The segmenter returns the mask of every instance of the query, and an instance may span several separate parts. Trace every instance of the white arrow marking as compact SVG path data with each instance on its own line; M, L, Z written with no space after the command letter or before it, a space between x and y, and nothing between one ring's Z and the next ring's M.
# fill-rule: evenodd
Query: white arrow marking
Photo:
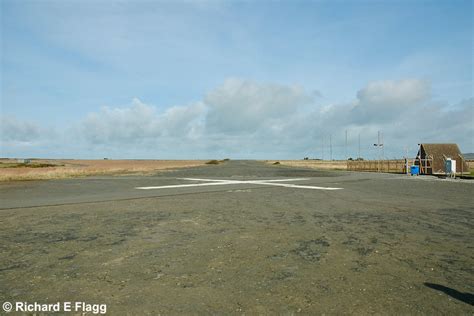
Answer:
M185 178L177 178L179 179L191 181L208 181L205 183L185 184L175 185L158 186L140 187L136 187L136 189L146 190L155 189L183 188L188 187L211 186L223 185L242 184L258 184L265 185L286 187L293 188L307 189L324 190L339 190L343 188L310 186L280 183L274 183L276 182L299 181L306 180L310 180L307 178L281 179L259 180L233 180L211 179Z

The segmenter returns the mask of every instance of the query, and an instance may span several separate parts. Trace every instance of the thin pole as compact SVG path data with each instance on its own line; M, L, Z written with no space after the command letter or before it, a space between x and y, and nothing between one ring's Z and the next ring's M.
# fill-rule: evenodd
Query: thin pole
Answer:
M377 171L380 172L380 131L378 131L378 137L377 146L378 148L377 149L378 153L377 157L378 155L377 166Z
M383 132L381 132L381 139L382 143L381 141L382 147L382 159L383 161L385 157L384 152L384 146L385 148L383 138Z
M330 133L330 139L329 137L330 145L330 159L332 162L333 157L332 159L332 136Z
M360 139L360 134L359 132L358 139L358 158L361 158L361 154Z
M405 164L406 173L407 175L409 174L409 170L408 155L408 146L406 146L405 149L406 149Z
M321 139L321 146L322 160L324 160L324 134Z
M348 137L348 132L349 131L345 130L345 159L346 161L348 157L347 154L347 145L348 141L347 143Z

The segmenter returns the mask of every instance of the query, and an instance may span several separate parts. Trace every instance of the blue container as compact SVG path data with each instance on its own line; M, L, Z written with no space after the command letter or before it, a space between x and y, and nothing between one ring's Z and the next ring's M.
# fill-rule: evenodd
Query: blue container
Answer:
M419 166L415 165L413 165L412 167L411 165L410 171L411 169L411 173L412 177L414 175L419 175Z

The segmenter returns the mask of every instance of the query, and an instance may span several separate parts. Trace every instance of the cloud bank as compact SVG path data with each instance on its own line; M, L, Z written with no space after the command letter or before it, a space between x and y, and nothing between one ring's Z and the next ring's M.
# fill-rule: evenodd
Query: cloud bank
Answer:
M40 138L42 131L40 127L35 124L31 122L21 121L11 117L2 117L0 121L0 135L2 141L6 142L10 142L29 143Z
M92 144L126 144L135 143L142 144L152 140L169 137L183 138L193 138L199 133L200 123L200 117L204 110L204 106L200 103L184 106L177 106L169 108L163 113L158 113L155 107L145 104L135 97L132 101L130 106L125 108L119 108L103 107L98 113L90 113L80 124L80 129L86 141Z
M208 106L209 110L205 118L207 130L212 133L233 134L243 134L254 133L267 125L270 129L274 125L298 112L302 106L306 105L313 101L313 98L307 94L301 86L288 86L273 84L262 84L250 81L235 79L228 79L219 87L209 93L204 99L204 103ZM272 122L274 124L266 124Z
M416 79L390 80L371 82L357 92L354 99L344 104L324 104L324 100L300 86L258 82L232 77L205 95L203 99L186 105L172 106L161 112L157 107L135 98L126 107L102 107L99 111L90 113L66 131L56 131L56 138L39 126L12 118L2 118L2 156L26 154L18 149L19 144L34 141L42 145L42 152L29 148L31 155L42 153L48 148L62 148L61 154L76 157L157 158L203 158L220 157L243 158L301 158L305 156L329 158L329 137L333 148L333 158L344 158L345 152L354 158L357 154L359 134L361 138L362 156L373 159L376 154L372 144L377 141L377 131L383 131L387 157L402 157L407 146L413 156L418 142L457 142L465 153L474 151L472 140L474 135L474 97L455 104L445 104L432 98L429 82ZM345 148L345 131L348 131L348 149Z

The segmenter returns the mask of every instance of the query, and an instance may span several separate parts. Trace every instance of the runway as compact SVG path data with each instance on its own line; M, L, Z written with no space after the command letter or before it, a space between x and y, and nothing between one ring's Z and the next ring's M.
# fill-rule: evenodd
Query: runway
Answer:
M285 314L302 313L311 314L372 313L393 314L472 313L471 296L474 291L473 184L468 182L426 181L402 175L313 170L270 165L254 161L230 161L225 163L158 173L154 175L105 176L60 180L0 183L0 302L46 300L50 302L77 301L107 304L110 314Z

